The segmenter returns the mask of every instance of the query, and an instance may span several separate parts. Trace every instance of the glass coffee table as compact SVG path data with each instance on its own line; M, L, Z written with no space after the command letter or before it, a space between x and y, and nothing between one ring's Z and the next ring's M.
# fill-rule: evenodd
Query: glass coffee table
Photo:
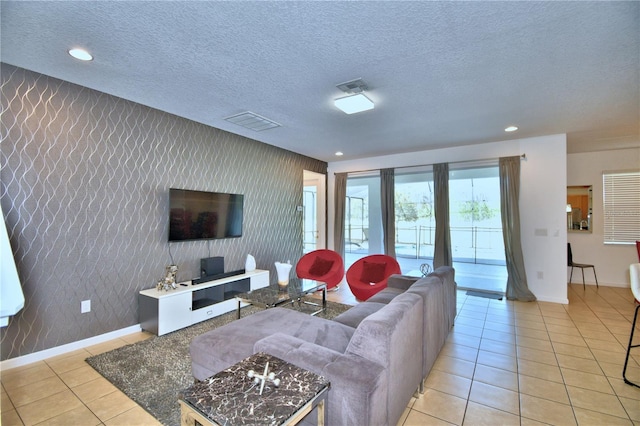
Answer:
M326 309L326 283L309 279L291 278L288 285L284 286L273 283L266 287L248 292L239 294L235 296L238 301L237 318L241 318L241 308L243 303L254 305L265 308L271 308L283 305L289 303L293 304L298 303L299 306L303 304L315 306L320 308L310 314L315 315L322 312ZM303 300L304 296L317 291L322 291L322 304Z

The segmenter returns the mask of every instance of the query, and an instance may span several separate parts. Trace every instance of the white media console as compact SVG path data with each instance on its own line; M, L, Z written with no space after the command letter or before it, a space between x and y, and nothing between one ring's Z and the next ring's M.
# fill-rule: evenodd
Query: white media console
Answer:
M234 298L238 294L269 286L269 270L255 270L245 273L226 277L193 285L189 282L181 283L176 290L159 291L154 288L140 291L139 296L139 319L142 329L158 335L162 335L237 309L238 301Z

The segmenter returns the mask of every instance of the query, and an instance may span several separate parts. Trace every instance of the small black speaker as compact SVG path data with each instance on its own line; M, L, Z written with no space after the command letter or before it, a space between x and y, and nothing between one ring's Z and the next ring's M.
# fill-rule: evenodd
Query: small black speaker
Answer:
M201 259L201 278L212 276L224 273L224 257L215 257L205 258Z

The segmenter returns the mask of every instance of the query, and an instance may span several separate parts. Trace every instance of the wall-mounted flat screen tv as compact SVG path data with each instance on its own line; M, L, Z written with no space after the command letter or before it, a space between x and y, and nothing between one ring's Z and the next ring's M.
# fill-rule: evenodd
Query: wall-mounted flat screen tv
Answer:
M243 228L243 195L237 194L197 191L171 188L169 193L170 203L169 241L181 241L215 239L241 237Z

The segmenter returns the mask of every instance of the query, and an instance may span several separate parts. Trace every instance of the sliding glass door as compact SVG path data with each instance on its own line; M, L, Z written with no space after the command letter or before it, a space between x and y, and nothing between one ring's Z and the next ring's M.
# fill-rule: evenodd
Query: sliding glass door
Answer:
M395 206L396 228L396 255L400 263L412 269L419 269L420 263L433 260L435 229L433 171L429 165L428 167L407 168L397 170L395 176ZM422 262L409 261L409 259L420 260Z
M494 264L505 264L504 249L500 211L500 200L498 167L491 167L460 169L450 171L449 183L450 189L450 214L452 249L454 260L467 263Z
M500 196L497 164L481 165L462 165L451 164L449 180L450 228L453 259L458 285L463 288L479 289L500 292L504 292L506 284L506 272L500 213ZM395 196L396 238L395 243L396 257L403 273L419 274L422 263L432 266L434 249L435 227L433 172L431 166L395 169ZM348 176L345 223L345 264L347 268L356 260L369 254L383 253L383 237L380 202L380 178L378 172L364 175Z
M456 269L456 279L459 287L504 293L507 277L500 208L500 193L498 169L497 165L457 167L453 163L449 176L450 212L450 226L453 262Z
M380 184L380 178L378 173L349 176L347 182L347 192L345 210L345 268L347 268L357 260L369 254L383 253Z

